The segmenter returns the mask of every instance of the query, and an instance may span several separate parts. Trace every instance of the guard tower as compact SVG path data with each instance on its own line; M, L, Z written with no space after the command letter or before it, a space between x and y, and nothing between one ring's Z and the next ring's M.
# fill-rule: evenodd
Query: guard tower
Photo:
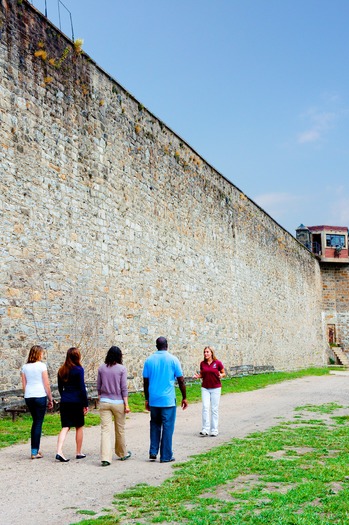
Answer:
M340 226L330 226L324 225L307 227L302 224L296 229L296 238L303 244L313 253L319 257L320 262L330 262L342 264L349 264L348 245L348 228Z

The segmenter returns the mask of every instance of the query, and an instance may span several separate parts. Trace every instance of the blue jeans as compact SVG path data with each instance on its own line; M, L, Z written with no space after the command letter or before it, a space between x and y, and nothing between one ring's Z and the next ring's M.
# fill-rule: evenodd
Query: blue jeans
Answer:
M28 407L32 417L33 421L31 429L31 454L36 455L40 448L40 442L43 422L46 410L47 402L47 396L43 396L45 397L29 398L24 399Z
M157 455L160 447L160 461L168 461L173 458L172 445L172 439L174 430L176 415L176 406L171 407L150 407L151 420L150 421L150 446L149 455Z

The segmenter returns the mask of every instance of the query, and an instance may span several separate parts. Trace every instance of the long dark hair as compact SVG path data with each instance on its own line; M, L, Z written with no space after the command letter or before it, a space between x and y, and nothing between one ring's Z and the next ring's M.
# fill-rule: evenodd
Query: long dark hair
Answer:
M67 352L65 361L63 365L59 368L58 373L59 377L65 382L67 381L70 370L75 366L81 366L81 354L78 348L74 347L71 347Z
M116 364L122 364L122 353L119 347L115 346L112 346L109 350L106 356L105 360L105 364L109 367L109 366L113 366Z

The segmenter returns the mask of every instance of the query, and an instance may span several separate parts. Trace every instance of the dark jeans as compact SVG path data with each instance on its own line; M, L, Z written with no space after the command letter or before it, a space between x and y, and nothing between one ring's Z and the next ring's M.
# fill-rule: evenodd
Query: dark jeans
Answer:
M30 398L25 399L26 404L28 407L32 417L33 421L31 429L31 454L35 455L39 452L43 420L45 415L47 403L47 396L44 397Z
M173 457L172 446L172 440L176 416L176 406L171 407L150 407L151 420L150 421L150 446L149 455L157 455L160 447L160 461L168 461Z

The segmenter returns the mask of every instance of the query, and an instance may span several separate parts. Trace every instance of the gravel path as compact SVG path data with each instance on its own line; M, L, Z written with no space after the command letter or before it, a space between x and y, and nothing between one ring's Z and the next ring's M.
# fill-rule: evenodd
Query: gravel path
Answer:
M131 413L126 424L127 447L132 451L132 457L127 462L113 461L112 465L103 469L100 465L99 451L100 427L85 428L83 448L88 457L83 460L75 460L74 447L74 432L69 433L64 449L66 456L72 458L69 463L63 464L54 461L56 437L43 437L41 447L46 456L41 460L30 460L29 445L17 445L0 450L0 486L2 497L0 509L0 524L6 525L67 525L86 519L76 510L91 510L98 513L103 509L112 507L113 494L142 482L157 485L171 475L172 465L148 462L149 428L149 413ZM279 423L279 417L292 418L294 408L304 404L321 404L329 402L337 402L348 407L349 376L337 374L321 377L310 377L288 381L256 391L222 396L220 408L220 435L215 438L199 438L201 415L201 403L190 405L186 411L178 410L174 441L174 452L177 461L184 461L192 455L205 451L234 437L243 437L257 430L261 431Z

